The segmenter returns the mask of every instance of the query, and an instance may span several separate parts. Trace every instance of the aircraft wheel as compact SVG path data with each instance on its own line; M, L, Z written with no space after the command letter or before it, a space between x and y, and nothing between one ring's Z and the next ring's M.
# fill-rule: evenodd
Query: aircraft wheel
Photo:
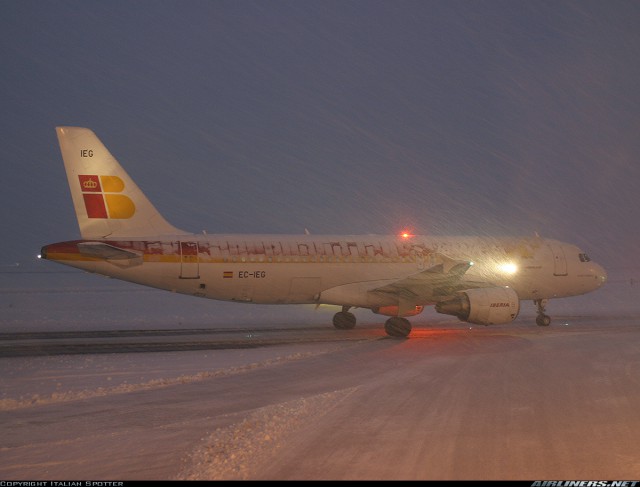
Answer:
M334 315L333 320L333 325L338 329L353 329L356 324L356 318L354 314L349 312L339 312Z
M411 330L411 323L407 319L400 317L393 317L388 319L385 323L385 330L388 335L394 337L399 337L406 338L410 334Z
M551 321L551 319L548 315L542 314L541 314L537 316L536 321L537 325L540 326L549 326Z

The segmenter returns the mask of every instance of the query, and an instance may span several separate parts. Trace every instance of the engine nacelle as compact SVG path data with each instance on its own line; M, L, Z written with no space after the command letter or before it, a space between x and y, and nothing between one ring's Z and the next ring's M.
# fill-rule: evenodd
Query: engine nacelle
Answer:
M402 314L398 314L399 312L399 306L384 306L373 308L371 309L374 313L382 315L395 317L402 316L402 317L409 316L414 316L419 314L423 311L424 307L418 305L414 307L415 308L404 312Z
M509 287L494 287L492 288L479 288L458 292L454 298L435 304L436 312L457 316L461 321L482 325L503 324L512 322L518 315L520 308L520 302L517 293Z

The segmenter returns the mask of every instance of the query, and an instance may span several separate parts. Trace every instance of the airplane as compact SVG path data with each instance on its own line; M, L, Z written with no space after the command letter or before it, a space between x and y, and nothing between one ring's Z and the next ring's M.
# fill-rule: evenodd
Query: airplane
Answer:
M407 318L421 313L425 306L433 306L438 313L455 316L463 322L482 325L506 324L516 320L522 301L531 300L537 307L536 324L547 327L552 321L545 311L549 299L581 295L601 288L607 279L606 271L575 245L535 235L528 237L421 236L408 233L397 235L313 235L308 232L298 235L251 235L193 234L174 227L156 209L95 134L88 128L59 126L56 131L82 239L55 243L41 247L41 258L130 282L199 297L244 303L336 305L342 308L332 317L335 329L353 329L357 322L351 308L365 308L386 317L385 330L390 337L408 337L413 327Z

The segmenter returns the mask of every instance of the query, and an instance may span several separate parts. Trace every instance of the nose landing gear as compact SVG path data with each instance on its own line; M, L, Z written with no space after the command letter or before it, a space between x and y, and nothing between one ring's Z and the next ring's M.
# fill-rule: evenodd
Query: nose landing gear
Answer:
M537 307L538 313L536 320L536 324L539 326L549 326L551 319L548 315L545 314L545 308L548 301L547 299L539 299L534 301L534 305L535 303Z

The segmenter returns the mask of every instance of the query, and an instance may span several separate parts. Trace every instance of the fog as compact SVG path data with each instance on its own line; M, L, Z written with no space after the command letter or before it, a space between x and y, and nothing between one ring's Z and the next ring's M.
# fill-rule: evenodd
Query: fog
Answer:
M0 82L3 102L1 159L6 169L2 184L2 220L12 237L3 241L3 265L30 265L42 244L74 238L78 233L54 130L55 125L78 125L92 128L171 223L183 229L213 233L275 233L390 234L409 227L417 234L539 235L577 243L607 268L631 265L639 230L634 212L638 205L638 139L640 35L636 27L640 9L636 2L537 2L533 4L453 2L193 2L187 8L180 2L24 2L4 2L0 22L2 72Z

